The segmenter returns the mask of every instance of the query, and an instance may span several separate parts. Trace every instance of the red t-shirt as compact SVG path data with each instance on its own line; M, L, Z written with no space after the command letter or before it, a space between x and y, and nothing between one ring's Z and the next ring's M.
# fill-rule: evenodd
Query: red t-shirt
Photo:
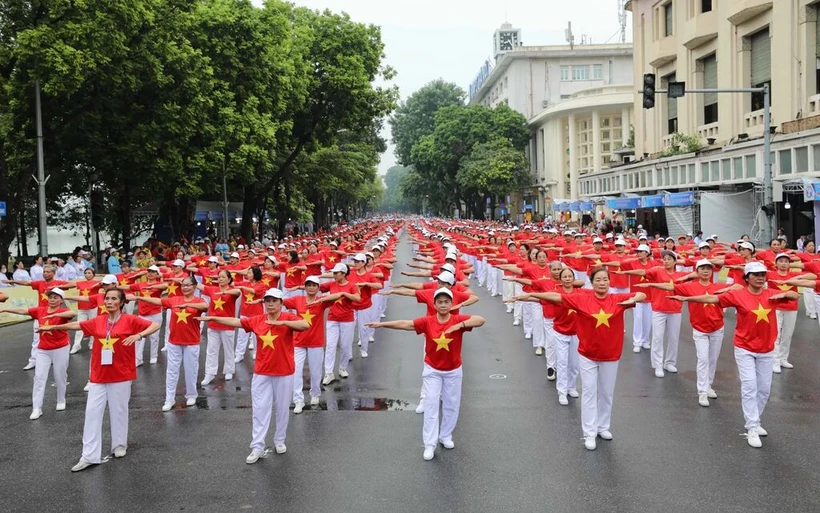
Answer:
M325 331L324 314L326 309L330 307L334 303L316 301L308 305L306 296L297 296L284 299L284 307L296 311L297 315L307 322L311 326L308 330L294 333L294 346L306 348L315 347L325 347Z
M268 314L244 318L240 320L243 330L255 333L257 339L257 350L254 373L271 376L291 376L295 371L293 336L293 330L286 326L275 326L267 324ZM302 318L290 313L282 311L277 319L281 321L298 321Z
M682 309L681 302L668 299L672 292L653 288L651 298L652 309L654 312L669 313L681 313ZM685 272L668 272L665 268L659 267L654 267L646 271L646 277L649 282L654 283L666 283L674 285L674 280L691 273Z
M610 287L615 288L625 289L630 287L629 278L631 276L627 275L610 272ZM616 253L603 253L601 260L604 262L619 262L623 263L625 260L634 259L634 256L626 254L620 255ZM626 268L622 265L621 269L626 270ZM613 269L612 267L608 267L609 269Z
M280 262L279 267L280 271L285 273L285 288L289 289L297 287L304 283L305 271L298 270L296 267L305 265L301 261L294 264L287 262Z
M243 286L253 288L254 292L252 293L245 292L242 296L242 302L240 310L240 315L247 317L251 317L263 314L264 312L264 306L262 302L251 304L248 302L263 299L264 295L268 288L263 281L260 281L255 284L248 283Z
M643 264L636 258L621 261L621 270L647 270L656 266L657 266L657 263L651 260L647 260L647 263ZM646 276L630 276L630 291L633 295L638 292L644 292L650 300L651 299L653 291L652 289L644 289L636 287L637 284L646 282L648 280Z
M354 317L353 302L345 296L333 302L329 310L328 321L341 322L354 322ZM335 294L340 293L359 294L358 286L350 280L344 285L340 285L335 281L320 284L320 290L325 293Z
M554 319L553 328L557 333L567 336L577 335L577 310L568 307L563 304L553 304ZM560 284L555 287L553 291L563 294L588 293L588 290L584 291L574 288L570 293L566 293Z
M149 289L150 286L159 284L160 282L143 282L130 285L130 290L143 297L160 298L163 291L160 289ZM137 304L139 316L149 316L161 313L162 307L158 305L151 304L140 300Z
M48 307L48 302L47 291L54 288L67 284L69 282L53 279L48 282L42 280L30 282L30 287L39 293L38 300L38 307Z
M236 304L238 296L223 293L219 286L205 286L202 293L210 298L208 316L232 317L236 317ZM233 331L235 328L215 322L208 322L208 329L220 331Z
M353 305L354 310L364 310L370 308L372 305L372 294L375 290L367 286L357 287L361 296L361 301ZM370 272L366 272L360 276L356 271L352 271L348 277L349 280L354 283L377 283L378 281Z
M434 297L437 289L424 289L415 291L415 296L418 303L426 304L427 308L427 316L434 316L437 314ZM471 297L469 294L452 290L453 298L452 304L457 305L462 303ZM460 315L460 309L452 310L451 314L456 315Z
M549 278L533 281L533 287L532 285L533 292L553 292L561 288L561 284L550 277ZM553 318L555 314L554 311L554 307L553 303L546 301L540 301L544 317L547 318Z
M38 349L45 350L54 350L69 345L69 335L67 331L47 331L40 334ZM52 312L48 312L48 307L41 307L29 308L28 313L32 318L38 321L40 326L52 326L66 324L72 321L62 318L51 318L41 321L41 318L52 314L70 311L66 308L60 307Z
M577 332L579 339L579 354L593 361L616 361L620 359L623 347L624 331L624 324L623 313L628 308L617 304L631 298L633 294L608 294L602 299L598 298L591 290L583 289L570 294L562 293L562 301L565 306L575 310L577 314L576 322Z
M279 288L280 272L275 267L270 269L263 269L263 276L261 282L265 284L266 290L269 288Z
M425 363L431 367L441 371L453 371L462 365L461 355L463 331L471 331L471 327L465 328L446 335L443 333L449 328L464 321L468 320L471 316L451 314L447 322L443 323L439 322L436 315L417 318L413 321L416 334L425 334Z
M217 275L220 269L211 269L206 267L206 268L197 269L197 274L202 277L202 283L205 285L217 285Z
M101 282L96 280L88 280L84 281L80 281L76 282L76 287L79 293L79 296L87 298L91 297L97 294L101 286ZM92 310L96 308L96 306L91 300L82 300L77 302L78 308L80 310Z
M724 326L723 310L716 305L688 302L688 306L690 323L693 328L703 333L711 333L716 331ZM675 285L674 294L685 296L714 295L718 291L726 287L726 284L710 283L704 286L698 280Z
M203 313L201 311L188 307L182 309L178 308L174 308L174 305L186 303L206 303L201 297L194 297L189 300L185 300L181 295L180 297L166 298L161 299L162 307L170 309L168 318L170 319L170 331L169 342L178 345L199 345L201 337L201 329L200 322L194 319Z
M169 281L167 291L167 297L182 297L181 286L179 282L175 281ZM186 277L187 273L176 274L168 273L163 277L167 280L171 278L180 279Z
M754 353L767 353L773 351L778 329L775 308L778 301L770 301L770 296L782 293L779 289L763 289L760 294L754 295L745 288L730 291L718 296L721 308L735 307L737 312L737 320L734 339L734 345Z
M774 290L781 292L790 292L788 291L798 292L798 288L790 285L779 285L772 282L772 280L788 280L807 273L800 271L802 272L787 271L786 276L780 275L778 271L769 271L767 274L768 288ZM798 300L783 300L776 302L775 310L790 311L798 311Z
M91 370L90 381L94 383L113 383L133 380L137 378L135 351L136 343L126 347L121 343L128 337L137 334L151 326L151 322L136 316L124 314L111 326L109 334L108 315L101 315L87 321L79 322L84 335L95 338L91 353ZM110 345L113 352L112 365L101 365L101 352L104 346Z
M323 261L321 253L313 253L308 256L307 260L304 264L308 268L304 273L304 277L314 276L318 276L322 274L322 267Z
M820 260L813 261L804 263L804 271L808 273L812 273L820 277ZM820 279L818 279L817 284L815 288L816 293L820 294Z
M522 277L534 281L553 279L548 265L542 268L536 263L531 262L520 265L523 272ZM522 291L527 292L533 292L537 291L536 288L531 285L522 285Z

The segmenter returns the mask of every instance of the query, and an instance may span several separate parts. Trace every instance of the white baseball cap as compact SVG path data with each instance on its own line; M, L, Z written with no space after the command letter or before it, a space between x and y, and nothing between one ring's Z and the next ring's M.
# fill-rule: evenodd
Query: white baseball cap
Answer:
M696 269L701 267L704 266L714 267L714 264L707 259L702 259L697 262L695 267Z
M435 300L439 295L444 294L448 296L452 301L453 297L453 293L448 289L443 287L436 290L433 296Z
M442 270L447 271L454 275L455 275L455 267L451 264L444 263L440 268Z
M305 278L305 284L310 283L312 283L318 285L320 284L320 279L316 276L309 276Z
M173 261L172 265L174 266L181 267L185 267L185 263L184 261L180 259L177 259Z
M744 276L753 273L766 273L767 269L765 265L761 262L753 261L755 262L750 262L745 265L744 270Z
M597 237L593 239L593 244L598 243L603 243L603 240L599 237Z
M448 252L445 256L445 260L457 260L457 256L456 253L450 252Z
M667 256L671 256L675 259L677 260L678 256L674 251L669 250L665 250L661 252L661 257Z
M776 261L780 259L781 258L786 258L790 260L791 259L789 255L786 253L780 253L776 255L775 260Z
M150 265L147 270L159 273L160 271L159 267L155 265Z
M339 272L347 274L349 271L349 269L347 265L343 263L337 263L333 268L331 272L335 273Z
M361 262L366 262L367 260L367 258L365 254L363 253L357 253L353 258L353 260Z
M237 249L244 249L244 245L240 244L237 247Z
M107 285L117 284L118 282L116 276L109 274L103 277L101 281L102 284Z
M212 256L207 259L207 262L212 263L219 263L218 257Z
M265 293L262 299L266 298L271 297L282 300L284 298L283 294L281 290L277 288L269 288Z
M45 293L48 295L55 294L63 298L65 297L65 292L61 289L57 287L57 288L50 289Z
M447 283L451 286L455 284L455 278L453 274L448 271L442 271L436 278L437 280L442 282Z
M614 245L620 245L624 246L626 245L626 241L623 239L619 238L615 240Z
M699 249L705 248L709 248L711 247L708 243L704 241L705 242L701 242L698 246Z
M749 251L754 251L755 249L754 245L752 243L748 242L743 242L738 245L739 249L741 248L751 250Z
M240 257L240 255L236 252L234 252L230 254L230 258L234 258L239 259Z
M641 251L648 253L651 253L650 247L645 244L642 244L637 247L636 251L640 252Z

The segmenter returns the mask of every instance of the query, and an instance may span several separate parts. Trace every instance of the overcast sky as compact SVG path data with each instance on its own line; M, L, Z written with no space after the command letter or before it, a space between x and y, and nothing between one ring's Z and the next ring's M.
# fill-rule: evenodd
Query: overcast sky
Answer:
M438 78L456 83L466 91L485 60L492 57L492 39L494 31L505 21L522 30L522 43L527 46L554 44L565 44L564 30L570 20L577 44L584 33L595 43L615 43L619 41L618 0L519 0L515 1L461 0L294 0L295 4L319 10L329 9L338 12L347 12L354 21L381 25L387 63L397 70L394 82L398 86L403 100L425 84ZM379 170L382 174L395 163L392 144L382 158ZM627 12L627 41L631 41L631 18ZM255 4L261 5L263 0L253 0ZM382 135L389 139L389 130Z

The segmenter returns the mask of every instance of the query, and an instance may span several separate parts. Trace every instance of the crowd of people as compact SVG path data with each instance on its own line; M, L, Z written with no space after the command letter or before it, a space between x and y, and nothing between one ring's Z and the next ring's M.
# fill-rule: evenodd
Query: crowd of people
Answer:
M42 265L42 276L17 276L5 282L37 290L38 307L0 309L34 319L30 358L23 370L35 370L30 419L41 418L49 371L56 385L58 412L66 409L66 377L71 355L81 353L86 337L91 352L82 457L71 470L81 471L102 461L102 414L109 407L112 455L121 459L127 452L130 385L146 360L154 366L164 351L167 377L161 412L197 405L198 387L232 380L238 363L253 357L251 452L245 460L251 465L267 455L266 437L276 411L273 450L284 454L290 405L295 415L320 404L323 387L349 376L357 336L359 358L367 359L378 329L411 330L424 337L424 361L418 413L423 413L424 460L433 459L438 445L451 450L461 399L463 335L485 323L483 317L461 313L480 299L473 287L485 287L490 298L500 297L500 303L537 356L545 358L547 381L555 381L558 404L568 406L571 398L581 398L581 419L585 448L595 450L598 438L612 441L611 418L618 367L626 340L625 314L632 309L631 352L650 351L649 365L657 379L676 372L683 303L687 304L697 353L697 402L706 408L719 396L713 385L728 310L737 311L733 337L748 444L758 448L767 432L760 423L774 375L792 368L790 354L800 298L806 302L806 314L815 320L820 309L820 262L812 241L806 241L802 252L786 249L777 238L760 251L745 237L727 244L713 235L697 243L692 235L672 238L588 232L531 224L519 227L482 222L392 218L366 221L325 234L238 246L231 253L218 251L205 242L172 252L171 258L150 258L146 267L118 260L119 272L98 276L91 266L69 281L51 264ZM389 296L407 296L426 306L426 315L406 320L383 320ZM420 281L393 283L397 243L406 231L414 259L400 273ZM206 350L204 374L200 382L200 348L204 337ZM184 402L176 400L180 376L184 382ZM306 362L309 380L307 403L303 388ZM65 307L67 301L77 302L76 310Z

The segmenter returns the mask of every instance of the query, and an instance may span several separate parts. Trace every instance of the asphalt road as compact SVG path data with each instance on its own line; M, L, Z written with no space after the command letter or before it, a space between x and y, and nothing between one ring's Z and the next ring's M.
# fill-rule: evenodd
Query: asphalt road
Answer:
M164 352L157 365L142 367L132 391L128 455L74 475L68 470L80 457L88 350L71 357L66 412L54 412L56 389L47 386L43 418L30 422L32 372L21 371L27 359L31 322L0 329L0 503L6 512L193 511L484 512L674 511L769 512L820 511L820 421L818 324L801 313L791 355L795 369L776 375L763 423L769 432L762 449L749 448L744 437L737 373L732 354L733 314L727 320L727 337L719 362L715 388L721 396L708 409L697 405L694 348L689 325L684 319L677 373L657 380L650 369L648 351L633 356L629 336L619 370L612 424L614 442L599 441L597 451L585 451L581 437L579 399L564 407L558 405L553 382L547 382L543 358L535 356L521 329L513 327L500 302L481 291L482 301L466 311L486 317L486 325L465 337L463 398L453 451L438 450L434 461L422 461L421 416L414 413L421 381L422 339L411 333L380 330L366 361L355 354L350 378L327 389L320 409L290 416L286 455L271 455L254 465L245 464L251 429L250 391L251 361L241 363L234 381L226 385L221 378L201 389L197 408L184 408L184 402L167 414L160 413L164 395ZM423 308L408 298L392 297L388 307L388 319L422 316ZM409 258L409 245L402 244L398 253L403 263ZM103 448L110 447L106 414Z

